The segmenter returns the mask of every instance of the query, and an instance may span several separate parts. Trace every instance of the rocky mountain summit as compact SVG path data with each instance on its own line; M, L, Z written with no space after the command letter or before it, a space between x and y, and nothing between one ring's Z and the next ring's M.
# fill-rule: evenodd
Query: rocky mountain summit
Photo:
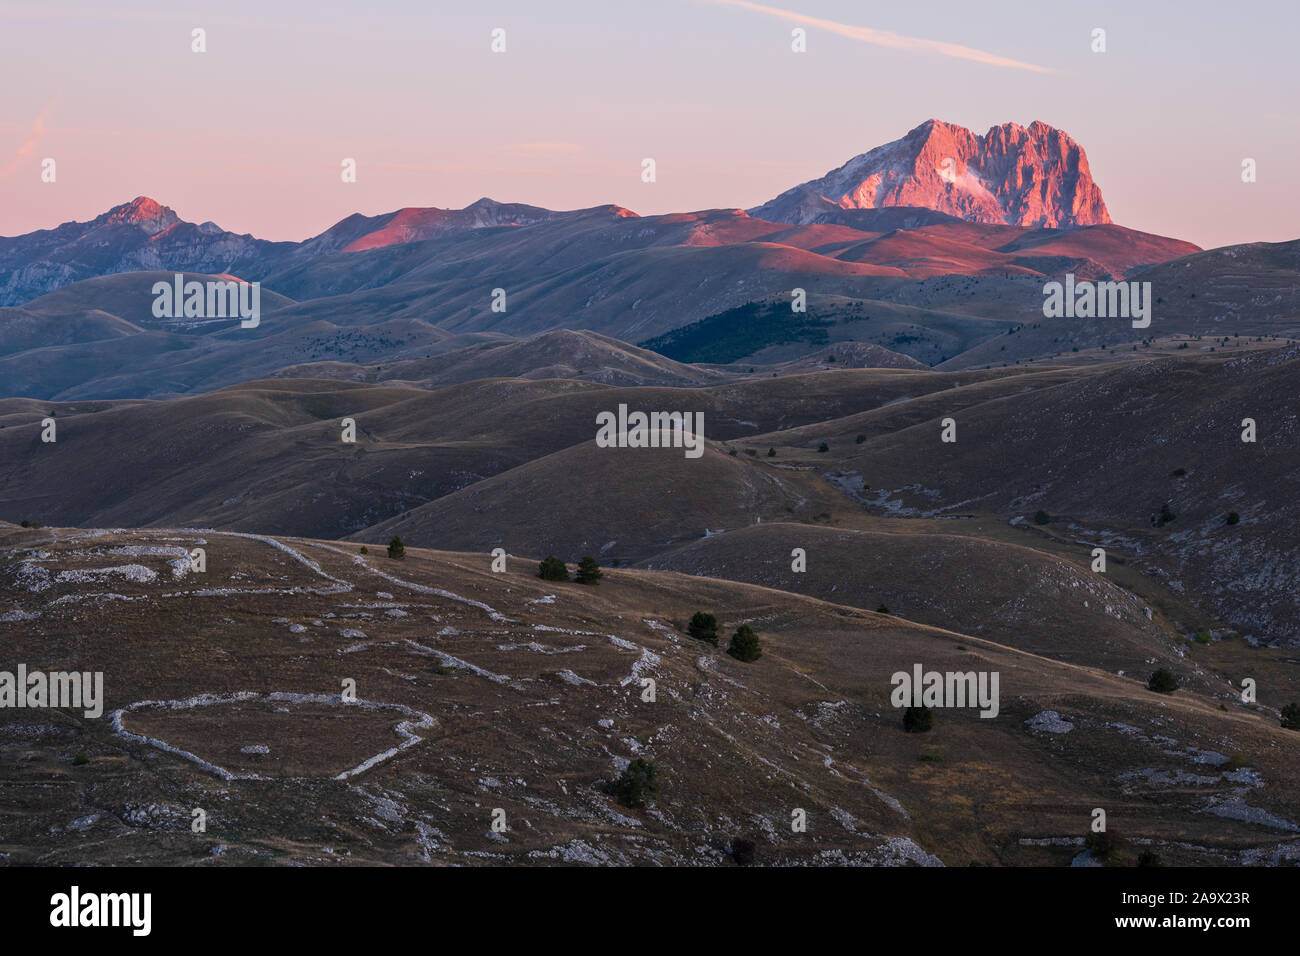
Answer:
M1011 123L995 126L981 137L963 127L932 119L911 130L905 137L860 155L821 178L799 185L749 212L763 219L801 224L834 220L834 211L903 206L928 208L972 222L1046 228L1067 228L1111 223L1101 192L1092 177L1085 151L1066 133L1037 120L1027 128Z

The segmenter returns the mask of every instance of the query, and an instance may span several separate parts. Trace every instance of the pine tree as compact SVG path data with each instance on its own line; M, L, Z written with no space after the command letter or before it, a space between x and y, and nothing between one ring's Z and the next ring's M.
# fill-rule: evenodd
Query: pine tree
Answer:
M590 556L584 556L579 563L575 577L575 581L581 584L598 585L603 574L594 558Z
M688 634L693 638L707 642L718 647L717 620L713 614L705 612L695 612L688 626Z
M658 770L654 763L638 757L625 768L615 786L618 797L626 806L636 808L645 807L654 800L658 793L658 787L656 781Z
M739 865L748 865L753 863L756 850L754 842L745 838L737 837L732 840L729 847L730 854L735 863Z
M910 706L905 709L903 716L903 727L905 732L914 733L928 732L933 726L933 711L925 705L919 706Z
M761 655L760 643L757 634L746 624L742 624L732 636L727 652L731 656L743 662L752 662L757 660Z
M394 536L388 545L387 552L389 558L398 559L403 559L405 552L404 544L399 536Z
M1085 846L1091 853L1094 858L1106 865L1115 865L1122 861L1124 851L1128 846L1128 840L1117 831L1111 830L1096 832L1089 832L1085 838Z
M1153 672L1148 681L1148 689L1160 693L1171 693L1178 689L1179 685L1175 675L1166 668L1161 668Z
M569 581L569 575L567 567L563 561L553 555L548 555L539 565L538 576L544 580L551 581Z
M1280 723L1283 728L1294 730L1300 730L1300 704L1294 702L1282 707L1280 714Z

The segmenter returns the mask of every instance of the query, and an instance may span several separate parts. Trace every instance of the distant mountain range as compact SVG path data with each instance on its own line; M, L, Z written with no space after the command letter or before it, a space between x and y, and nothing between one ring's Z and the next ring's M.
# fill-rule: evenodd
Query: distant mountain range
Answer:
M1294 337L1300 286L1300 244L1246 245L1205 253L1192 244L1112 224L1082 149L1064 133L1040 123L996 127L983 136L931 119L901 138L751 210L720 209L642 217L615 204L562 212L483 199L463 209L407 208L377 216L352 215L304 242L273 242L189 222L152 199L140 197L91 220L0 240L0 319L0 395L62 399L164 397L201 392L271 375L447 383L489 368L524 377L567 376L610 382L708 382L710 374L660 366L628 349L638 344L678 363L774 367L811 362L853 342L852 361L883 367L973 368L1133 342L1127 321L1041 322L1044 278L1152 278L1157 301L1151 335L1215 333L1224 318L1246 317L1234 331ZM176 271L195 277L231 276L262 283L259 327L157 318L150 289ZM562 328L596 333L594 359L526 361L530 350L480 353L472 349L523 342ZM795 288L807 293L807 312L789 311ZM505 293L504 308L492 308L496 288Z
M764 222L798 225L833 222L874 233L936 225L959 219L971 223L1053 229L1107 224L1111 221L1082 148L1063 132L1038 121L1026 128L1006 123L980 137L961 127L931 119L898 140L858 156L823 178L797 186L747 214ZM81 279L129 271L168 270L237 275L252 281L335 252L354 253L496 227L523 227L576 218L606 221L640 217L616 205L566 212L484 198L461 210L408 207L377 216L352 215L304 242L274 242L229 232L212 222L191 224L157 201L142 195L87 222L74 222L12 238L0 238L0 305L16 305ZM894 216L853 214L900 207ZM952 271L974 271L970 263L956 262Z

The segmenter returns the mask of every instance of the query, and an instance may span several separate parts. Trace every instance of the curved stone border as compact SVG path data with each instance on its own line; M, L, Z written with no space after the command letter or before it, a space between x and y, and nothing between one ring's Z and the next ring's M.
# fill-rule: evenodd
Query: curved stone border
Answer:
M364 772L423 740L413 729L429 729L436 725L435 717L398 704L359 700L345 703L340 695L317 694L238 692L225 695L203 694L181 700L164 701L150 700L138 701L111 713L111 725L114 732L128 740L148 745L190 761L207 771L227 780L251 779L256 780L273 779L259 774L236 774L157 738L133 733L124 728L122 721L125 713L145 708L179 710L260 699L270 702L333 704L370 710L392 710L412 719L398 722L395 729L404 740L397 746L369 757L359 765L334 776L334 780L344 780Z
M406 581L368 564L362 557L332 546L318 542L313 542L312 546L339 554L351 558L354 564L399 586L421 593L434 595L469 605L487 612L491 620L506 623L520 623L515 619L510 618L486 604L477 600L465 597L443 589L431 587L413 582Z

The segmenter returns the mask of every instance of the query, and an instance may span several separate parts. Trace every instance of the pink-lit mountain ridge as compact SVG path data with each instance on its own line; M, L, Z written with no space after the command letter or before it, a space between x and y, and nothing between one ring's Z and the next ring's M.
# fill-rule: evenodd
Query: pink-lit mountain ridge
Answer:
M1063 131L1038 121L1025 128L1009 122L980 136L962 127L932 119L893 142L861 154L827 175L800 185L749 211L729 210L729 215L791 225L838 224L877 236L960 221L978 225L1058 230L1107 225L1111 220L1082 148ZM214 223L191 224L152 198L138 197L88 222L74 222L12 238L0 238L0 305L18 304L81 279L124 272L165 269L237 275L257 280L334 253L358 253L490 228L523 228L577 219L599 228L636 215L615 205L565 212L483 198L462 210L412 206L376 216L354 214L304 242L272 242L223 230ZM946 246L927 258L936 263L926 271L960 274L998 265L985 261L974 267L968 257L952 256ZM974 245L994 249L1002 235L978 233ZM764 231L753 225L720 230L750 236ZM855 262L875 262L866 248L853 256ZM1174 255L1195 250L1179 242ZM649 217L651 221L674 222L674 217ZM1155 261L1145 252L1133 261Z
M927 208L976 223L1056 228L1102 225L1112 222L1098 186L1093 180L1085 152L1069 135L1038 120L1026 128L1013 123L995 126L981 137L962 127L931 118L900 139L860 155L819 179L801 184L749 212L761 218L792 223L835 221L835 212L901 206Z

